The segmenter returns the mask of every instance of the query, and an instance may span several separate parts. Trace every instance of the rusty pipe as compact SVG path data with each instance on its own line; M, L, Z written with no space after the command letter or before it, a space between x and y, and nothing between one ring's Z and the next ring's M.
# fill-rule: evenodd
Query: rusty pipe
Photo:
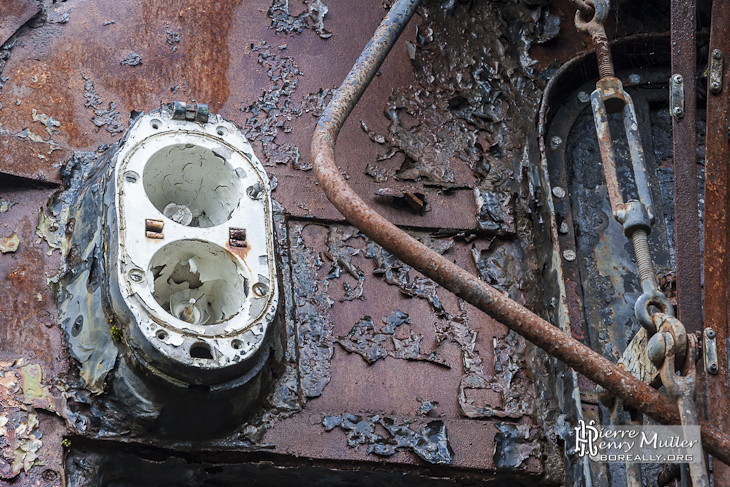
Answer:
M374 76L396 40L415 11L420 0L398 0L391 8L318 121L311 147L314 171L320 186L329 200L351 224L403 262L411 266L469 303L480 309L623 400L625 404L636 409L665 424L680 424L680 418L677 406L668 398L605 358L471 274L422 244L370 208L350 187L340 173L335 160L335 143L342 125ZM700 421L704 448L719 460L730 465L730 437L704 421Z

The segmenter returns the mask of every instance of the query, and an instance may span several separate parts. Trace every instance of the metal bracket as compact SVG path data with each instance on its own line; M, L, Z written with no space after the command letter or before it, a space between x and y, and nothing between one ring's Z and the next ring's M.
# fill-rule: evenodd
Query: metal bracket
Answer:
M712 52L709 73L709 86L711 94L718 94L722 91L724 67L724 53L719 49L714 49Z
M685 110L684 91L684 82L683 77L679 74L675 74L671 77L670 90L670 114L676 118L683 118Z
M704 331L704 339L703 341L705 370L709 373L714 375L719 372L716 337L716 332L711 328L706 328Z
M208 105L200 103L188 104L178 101L167 104L163 104L163 107L170 111L172 114L172 119L177 120L181 120L194 121L200 123L207 123L209 119L209 109Z

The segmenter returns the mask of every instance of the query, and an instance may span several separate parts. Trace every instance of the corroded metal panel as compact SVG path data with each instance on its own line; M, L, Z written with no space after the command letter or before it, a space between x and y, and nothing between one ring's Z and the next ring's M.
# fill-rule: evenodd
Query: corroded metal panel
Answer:
M502 475L561 482L557 434L544 431L555 422L552 400L537 403L548 394L532 383L533 351L524 341L385 253L346 224L315 183L308 148L317 118L386 11L380 1L361 5L355 22L349 2L169 2L167 1L46 3L43 16L21 28L4 47L0 114L1 174L17 177L3 181L53 184L76 182L128 128L134 111L153 109L170 100L203 103L240 126L264 164L272 182L286 306L284 368L262 413L225 438L207 442L206 449L235 463L263 455L275 463L414 472L480 481ZM507 32L505 40L493 41L478 62L491 66L462 94L459 70L471 77L472 63L458 43L467 42L470 53L481 49L460 26L463 6L441 15L440 7L430 6L407 29L345 126L338 149L342 170L367 201L397 224L414 229L421 239L526 305L540 307L529 219L529 187L522 173L523 136L539 96L539 83L530 72L525 41L544 42L557 34L557 22L546 7L520 4L507 14L485 3L469 21L476 30ZM133 388L134 376L125 365L120 333L111 322L105 344L121 351L110 375L105 369L94 395L81 388L76 364L69 358L46 277L56 286L61 251L72 261L79 258L78 249L67 248L69 235L90 230L85 221L65 221L61 202L44 208L53 191L4 186L0 194L10 208L0 215L2 238L18 235L19 249L0 256L0 266L13 294L3 294L3 361L23 357L43 367L43 384L64 383L64 390L49 389L57 415L42 415L40 428L56 427L38 452L47 465L19 473L22 484L51 469L62 476L60 435L70 432L69 483L82 482L78 465L94 465L84 453L85 438L111 438L112 452L103 465L125 465L117 451L123 443L187 450L185 443L169 442L147 419L125 424L125 400L154 418L156 406L136 401L123 387ZM508 21L516 17L533 27L544 18L548 31L508 32ZM28 306L31 302L34 331L28 332Z

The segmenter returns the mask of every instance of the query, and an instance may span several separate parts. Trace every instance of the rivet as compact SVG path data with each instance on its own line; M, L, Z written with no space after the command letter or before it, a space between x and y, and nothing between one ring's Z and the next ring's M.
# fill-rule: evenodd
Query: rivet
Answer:
M575 260L576 259L576 255L575 251L568 249L563 252L563 257L566 261L571 262Z

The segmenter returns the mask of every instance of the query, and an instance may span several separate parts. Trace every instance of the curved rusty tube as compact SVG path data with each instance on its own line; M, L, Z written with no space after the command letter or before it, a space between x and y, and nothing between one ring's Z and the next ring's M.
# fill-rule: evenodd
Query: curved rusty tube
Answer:
M328 198L350 223L396 257L474 306L480 309L621 399L626 403L664 424L681 424L677 407L670 399L532 312L419 242L374 211L353 191L341 175L336 164L334 149L337 137L344 122L374 76L396 40L414 13L420 0L398 0L386 16L320 118L312 142L313 167L320 186ZM730 436L700 420L704 448L719 460L730 465Z

